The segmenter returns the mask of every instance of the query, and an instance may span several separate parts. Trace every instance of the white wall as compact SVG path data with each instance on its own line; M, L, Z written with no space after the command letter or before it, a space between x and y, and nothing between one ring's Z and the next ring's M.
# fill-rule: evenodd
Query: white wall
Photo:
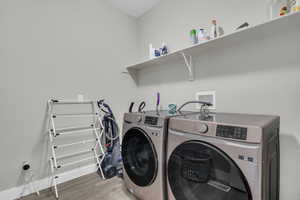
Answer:
M300 83L299 76L300 72L299 65L299 27L290 27L288 31L281 30L265 35L260 38L249 38L225 47L221 45L216 48L210 48L194 59L196 81L188 82L188 77L183 61L176 62L165 65L142 70L139 74L140 79L138 91L141 99L146 99L150 105L154 105L156 92L161 92L162 102L165 108L170 103L180 104L188 100L194 100L196 92L204 90L217 90L217 112L227 112L273 114L281 116L281 200L299 200L300 195L299 186L300 174L298 168L300 161L300 126L299 87ZM240 24L246 21L253 25L263 22L267 19L267 10L260 0L250 1L231 0L227 1L208 0L204 1L191 0L187 1L175 0L165 0L137 21L139 25L141 59L145 59L148 54L148 44L152 43L158 46L162 41L166 41L172 51L189 45L189 30L200 26L208 27L212 17L216 16L227 33L231 32ZM289 52L282 55L282 51Z
M128 64L136 59L137 49L137 41L136 20L121 13L102 0L0 0L0 65L1 69L0 78L0 113L1 129L0 152L1 163L0 168L0 191L9 188L22 184L21 165L24 160L31 161L39 179L48 175L46 143L47 139L44 120L46 109L46 101L51 97L66 99L75 99L77 94L84 94L86 98L91 99L105 98L111 105L119 118L127 109L129 100L133 97L135 86L128 77L121 74L124 64Z

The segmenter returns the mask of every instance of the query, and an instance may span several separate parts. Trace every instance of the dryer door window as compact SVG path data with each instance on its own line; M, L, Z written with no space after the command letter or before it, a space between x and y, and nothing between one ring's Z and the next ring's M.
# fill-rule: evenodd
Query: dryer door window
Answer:
M212 145L198 141L192 141L182 144L177 147L172 154L168 162L168 175L169 185L175 198L179 200L252 200L250 189L248 184L244 176L238 166L223 152Z
M123 139L122 150L123 163L127 174L131 180L133 182L137 185L141 187L151 185L154 181L156 177L157 173L157 165L158 167L157 155L153 144L151 140L144 131L138 128L132 128L126 133Z

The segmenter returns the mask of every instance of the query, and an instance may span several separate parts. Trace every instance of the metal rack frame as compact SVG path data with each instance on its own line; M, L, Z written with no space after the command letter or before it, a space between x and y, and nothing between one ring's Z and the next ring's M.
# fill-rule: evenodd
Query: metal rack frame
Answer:
M48 131L49 135L51 156L49 160L50 164L51 171L52 177L52 183L51 185L54 189L55 196L57 199L59 198L57 186L57 182L56 180L60 177L55 173L61 168L74 165L90 160L95 159L97 167L98 168L103 179L105 179L101 166L101 164L105 158L105 154L104 149L101 143L101 138L103 134L104 130L102 122L99 113L92 113L62 114L57 114L53 113L53 107L58 104L63 105L69 105L90 104L92 107L92 111L95 111L95 106L94 101L72 101L56 100L52 99L48 101L48 112L49 118ZM89 117L93 117L93 123L85 127L66 127L58 129L55 125L55 119L62 118L79 118ZM65 135L70 135L85 132L93 132L95 139L85 140L57 145L55 143L55 139L58 137L62 137ZM93 143L94 141L94 146L90 149L85 150L63 155L57 155L57 149L64 148L81 144ZM85 153L87 153L93 151L94 155L82 159L67 163L59 162L57 161L64 158L71 157ZM100 149L100 155L96 151L97 147ZM98 124L99 127L97 127L97 122Z

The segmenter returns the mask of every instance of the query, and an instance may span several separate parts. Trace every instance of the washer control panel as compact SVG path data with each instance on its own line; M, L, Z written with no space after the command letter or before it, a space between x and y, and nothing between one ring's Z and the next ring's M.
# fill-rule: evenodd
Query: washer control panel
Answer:
M247 128L242 127L230 126L221 125L217 125L217 128L216 135L220 137L227 138L242 140L247 140Z

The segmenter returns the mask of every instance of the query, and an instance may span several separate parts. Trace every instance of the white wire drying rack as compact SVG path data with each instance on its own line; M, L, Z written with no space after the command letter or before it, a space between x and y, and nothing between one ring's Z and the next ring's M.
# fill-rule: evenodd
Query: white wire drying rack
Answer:
M104 131L101 119L99 113L90 113L54 114L54 105L80 105L84 104L91 105L93 112L95 111L95 101L72 101L56 100L52 99L48 101L49 115L49 130L50 150L51 154L50 161L50 165L52 177L52 185L50 186L54 188L55 197L58 199L59 198L57 184L58 175L58 170L66 167L71 166L85 162L94 159L103 179L105 179L101 166L102 161L103 161L105 156L104 149L101 143L101 139ZM93 122L85 126L69 127L57 128L55 122L57 120L64 118L70 119L75 118L85 118L87 117L92 118ZM90 139L60 144L56 144L56 139L59 137L69 136L78 134L79 133L85 133L94 135L94 139ZM92 148L76 152L65 154L59 155L57 150L82 144L93 144ZM65 158L74 157L78 155L84 154L89 152L93 152L93 156L86 157L81 159L66 163L60 161Z

